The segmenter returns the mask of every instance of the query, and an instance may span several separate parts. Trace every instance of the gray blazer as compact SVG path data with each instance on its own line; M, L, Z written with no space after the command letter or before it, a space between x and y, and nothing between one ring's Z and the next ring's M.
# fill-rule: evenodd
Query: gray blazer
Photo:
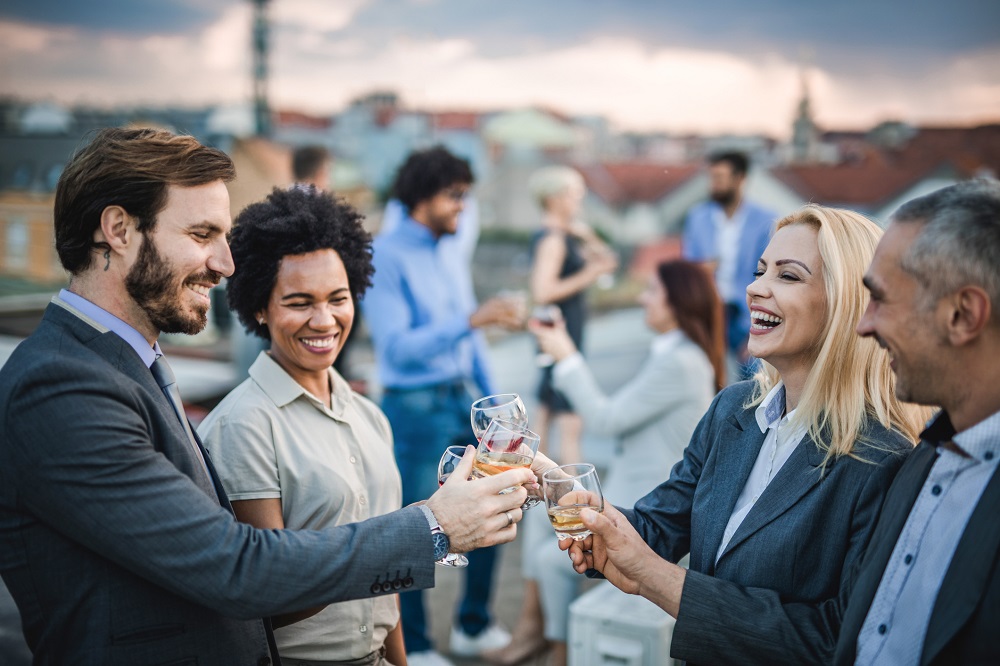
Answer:
M711 403L714 393L714 372L707 357L700 347L681 334L681 341L671 349L649 355L636 376L611 396L604 395L586 364L577 366L565 374L555 373L555 387L567 397L576 413L581 414L587 431L618 438L618 453L612 460L607 477L601 481L606 500L618 505L629 507L668 477L673 466L680 460L697 423Z
M50 305L38 330L18 347L0 372L0 571L18 606L26 639L38 664L261 664L278 663L266 616L334 602L433 586L433 550L427 522L416 506L364 522L323 531L257 530L236 521L206 451L208 475L198 460L175 413L135 351L113 332L100 330L56 305Z
M806 434L742 523L716 563L716 556L727 524L764 441L752 409L742 408L752 391L752 382L743 382L722 390L700 423L682 460L672 471L670 479L637 503L633 512L626 513L644 539L660 555L675 562L690 551L690 564L672 640L671 656L696 663L802 663L801 657L791 657L777 645L760 645L756 652L725 648L731 631L728 619L751 588L766 588L780 600L817 603L838 597L842 579L862 555L872 535L886 493L898 469L914 447L906 438L871 421L866 426L856 453L862 460L844 456L820 468L824 454ZM717 614L709 618L699 608L707 597ZM736 636L755 646L762 641L753 636Z

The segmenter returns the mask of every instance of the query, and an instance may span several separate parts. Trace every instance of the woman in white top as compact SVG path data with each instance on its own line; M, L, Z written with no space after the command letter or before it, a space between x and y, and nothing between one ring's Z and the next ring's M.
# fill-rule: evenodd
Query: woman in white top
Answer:
M779 600L815 604L838 596L844 576L864 553L893 477L916 439L927 410L901 403L895 395L889 355L872 339L854 334L869 297L861 281L883 231L858 213L811 205L779 221L746 294L752 321L748 351L763 363L755 379L727 387L715 398L670 478L624 513L609 504L599 521L614 521L633 549L626 556L641 558L644 588L656 587L655 580L683 578L680 607L665 606L677 619L672 638L672 653L691 662L784 664L788 658L778 645L749 654L742 649L706 657L719 632L718 623L698 620L701 599L743 598L746 588L768 591L776 608ZM615 584L631 594L644 591L640 582L621 576L612 562L594 561L592 538L569 547L577 572L596 565ZM675 572L673 563L690 553L689 570ZM740 636L726 636L728 646L739 643Z
M320 529L359 521L399 509L401 501L400 478L394 461L391 428L379 408L358 393L331 367L351 330L357 300L371 282L371 240L355 210L325 194L303 190L275 191L264 201L247 207L236 219L230 243L236 269L227 286L230 305L249 332L271 340L270 352L262 352L249 370L250 378L233 390L202 423L198 431L210 452L238 519L260 528ZM397 595L385 595L272 618L277 646L284 664L351 662L401 665L407 663L400 629Z

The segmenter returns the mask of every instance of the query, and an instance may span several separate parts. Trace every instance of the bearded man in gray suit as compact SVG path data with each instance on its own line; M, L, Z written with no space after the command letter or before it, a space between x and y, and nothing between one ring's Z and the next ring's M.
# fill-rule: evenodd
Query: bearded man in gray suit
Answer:
M226 239L231 226L227 182L236 175L229 157L192 139L154 130L107 129L75 155L62 174L55 198L56 251L71 276L70 286L54 298L36 332L17 348L0 374L0 571L18 606L27 642L39 664L278 664L267 616L334 602L433 586L435 557L512 540L526 491L498 495L500 490L529 481L531 474L523 469L470 483L471 454L448 482L425 503L360 523L321 531L257 530L236 521L209 457L184 417L175 382L156 341L161 332L197 333L206 323L209 289L234 270Z

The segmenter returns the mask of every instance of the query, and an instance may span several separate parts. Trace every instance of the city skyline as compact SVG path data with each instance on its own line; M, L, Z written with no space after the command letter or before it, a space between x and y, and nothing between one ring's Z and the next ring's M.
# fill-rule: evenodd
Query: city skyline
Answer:
M916 124L968 124L1000 120L1000 4L986 0L958 0L947 6L929 0L868 2L847 0L821 10L785 0L762 0L751 8L736 0L724 0L696 7L668 2L602 0L492 3L454 0L273 0L268 4L272 24L270 97L272 107L329 115L374 88L397 91L408 108L497 110L536 105L575 115L603 115L622 130L715 133L763 133L787 139L806 71L816 122L828 129L863 129L890 118ZM250 99L250 2L243 0L106 1L89 5L56 0L13 0L0 7L0 94L69 104L112 105L207 105L240 103Z

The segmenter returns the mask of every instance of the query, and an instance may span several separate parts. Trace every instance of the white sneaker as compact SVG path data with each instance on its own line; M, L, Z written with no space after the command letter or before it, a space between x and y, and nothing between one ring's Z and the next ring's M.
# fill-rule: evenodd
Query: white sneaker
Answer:
M415 652L407 654L407 660L408 666L454 666L453 662L449 660L436 651L431 650Z
M450 638L450 653L463 657L476 657L483 651L494 650L506 647L511 641L511 634L498 624L493 624L476 636L470 636L458 627L452 627Z

